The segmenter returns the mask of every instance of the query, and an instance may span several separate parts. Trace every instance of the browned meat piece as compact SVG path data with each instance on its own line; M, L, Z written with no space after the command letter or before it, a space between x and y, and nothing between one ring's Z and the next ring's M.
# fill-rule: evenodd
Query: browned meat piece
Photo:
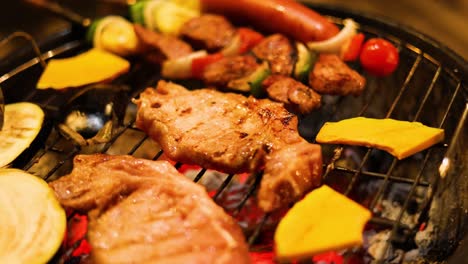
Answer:
M292 109L292 111L301 113L302 114L306 114L310 112L315 109L319 108L321 104L321 96L314 91L310 88L303 84L289 77L278 75L271 75L261 83L263 87L267 93L269 98L275 101L284 103L286 107Z
M135 32L140 44L140 54L145 57L148 61L159 65L164 61L168 59L174 59L186 56L193 52L191 46L183 41L173 36L165 35L149 30L141 26L142 25L135 24L134 27Z
M357 96L361 94L364 89L366 82L365 78L351 68L336 55L328 54L321 54L318 59L313 69L309 75L309 85L316 91L321 94L342 95L352 95Z
M278 74L287 76L291 76L294 66L294 58L295 49L290 40L286 36L279 34L273 34L275 35L268 36L253 48L252 51L256 57L268 61L270 65L270 68L273 74Z
M88 238L92 248L91 255L93 263L249 263L250 259L245 239L240 228L232 218L208 196L203 187L194 183L181 174L167 161L154 161L134 158L130 156L115 156L97 154L75 156L73 172L49 184L54 190L59 201L65 208L88 212L89 218Z
M208 65L204 70L202 78L205 83L209 85L214 85L223 88L231 81L247 76L254 72L260 65L253 56L243 55L244 56L225 57L220 60Z
M278 204L276 194L267 192L259 203L265 211L270 211L286 205L317 185L318 180L321 176L321 169L309 170L309 165L301 164L316 164L316 168L322 168L320 146L307 143L298 133L297 129L298 121L297 117L286 110L281 104L265 99L258 100L252 97L247 98L241 95L230 93L223 93L215 90L203 89L189 91L183 87L172 83L160 81L156 89L149 88L144 91L136 101L138 109L136 126L144 131L162 147L168 157L179 162L190 164L197 164L206 168L218 170L228 173L238 173L246 171L257 171L265 164L264 182L274 177L274 186L269 184L263 185L259 192L265 192L262 188L269 188L281 193L283 187L293 186L294 192L286 191L292 196L283 198ZM276 171L274 162L268 162L270 154L272 160L276 157L285 156L284 162L289 162L292 166L286 166L284 170ZM307 149L311 153L317 152L317 155L303 155ZM302 147L296 148L284 149L297 144ZM295 184L300 181L305 184ZM301 176L302 180L296 178Z
M306 142L301 142L288 145L278 151L274 152L267 156L264 173L267 177L262 178L261 185L258 194L259 206L266 211L271 211L272 209L280 207L286 203L292 202L291 197L301 197L304 193L303 186L316 186L320 185L321 178L313 175L321 175L322 167L322 162L321 149L319 145L313 145ZM296 173L291 174L288 180L284 180L284 171L295 171Z
M236 31L235 27L223 16L208 14L207 14L191 19L182 25L179 36L188 42L196 49L205 49L210 52L219 50L226 46L231 42L235 35Z

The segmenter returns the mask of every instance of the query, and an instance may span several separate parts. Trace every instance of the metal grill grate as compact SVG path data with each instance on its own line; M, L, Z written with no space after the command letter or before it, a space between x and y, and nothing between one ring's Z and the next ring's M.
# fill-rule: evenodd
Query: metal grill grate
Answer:
M463 124L462 112L467 101L467 85L461 78L468 76L463 68L458 72L449 64L444 64L437 55L425 53L426 43L419 47L417 42L398 33L395 28L383 23L373 24L368 18L355 15L355 19L360 23L361 31L368 36L381 36L393 41L400 48L401 64L397 73L389 79L378 79L367 75L368 85L365 94L358 98L346 97L324 97L325 104L318 112L301 120L300 127L303 136L312 141L318 130L324 122L357 116L367 116L380 118L389 117L412 121L420 121L431 126L444 128L447 136L446 141L455 144L460 132L456 128ZM439 182L439 176L435 167L439 166L450 144L436 146L406 160L400 161L378 150L345 146L324 146L324 173L323 182L336 187L346 195L368 207L375 214L370 223L378 228L390 230L390 234L382 252L386 252L391 245L402 240L413 239L420 225L427 221L428 211ZM67 97L73 96L74 91L63 93L34 90L35 83L41 71L40 61L83 51L85 45L78 40L64 44L55 49L36 57L8 73L0 77L0 84L14 101L31 101L37 103L47 112L49 117L45 125L45 135L39 140L37 148L31 148L22 161L16 161L13 165L30 172L48 181L55 179L67 172L75 155L88 151L73 144L57 132L53 117ZM134 127L134 115L129 114L124 123L110 141L93 152L124 154L139 156L139 151L152 141L143 133ZM236 175L226 175L216 190L213 199L228 210L234 217L238 216L249 200L253 198L262 176L260 172L250 177L246 187L242 191L238 203L228 208L223 203L223 194L229 191ZM116 82L128 84L132 87L131 96L137 96L145 87L154 85L159 77L151 71L146 70L144 65L137 64L132 67L131 72ZM273 214L258 215L258 220L253 230L249 230L248 242L254 250L266 250L259 241L262 234L274 227L279 218ZM386 217L379 206L395 185L404 185L405 194L395 217ZM416 225L410 226L403 221L406 212L415 200L415 192L422 192L424 197L422 201L417 202L415 215L419 215ZM337 24L341 24L341 17L350 17L350 13L335 10L319 9L323 13L329 14ZM31 81L23 94L14 91L15 85L27 78ZM156 160L162 158L163 152L155 147L149 158ZM207 169L201 169L194 177L195 182L201 181L206 174ZM122 140L127 141L128 134L132 134L132 143L126 145L124 149L119 149ZM372 190L366 190L367 196L359 197L363 187L365 189L372 185ZM350 154L353 161L351 166L345 162ZM382 262L386 260L385 253L377 257ZM348 259L352 254L345 254L345 264ZM271 245L267 245L267 249L271 251ZM176 167L183 166L177 162ZM406 170L412 173L401 173Z

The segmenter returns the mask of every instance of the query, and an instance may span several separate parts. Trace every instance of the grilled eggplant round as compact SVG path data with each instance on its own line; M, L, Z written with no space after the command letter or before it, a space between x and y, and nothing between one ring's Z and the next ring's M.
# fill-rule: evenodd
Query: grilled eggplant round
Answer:
M45 181L35 176L20 170L14 169L0 169L0 263L46 263L55 253L59 247L64 235L66 224L66 217L65 212L56 199L54 193Z
M22 103L7 104L5 107L5 117L3 129L0 132L0 167L6 166L13 161L26 149L27 149L36 137L41 129L44 118L44 113L40 107L35 104L26 102L20 102Z

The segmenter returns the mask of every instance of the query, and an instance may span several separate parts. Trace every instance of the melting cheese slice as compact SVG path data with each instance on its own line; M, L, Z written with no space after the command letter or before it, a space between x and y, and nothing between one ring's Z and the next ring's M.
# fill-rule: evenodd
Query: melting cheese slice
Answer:
M53 59L49 61L47 66L40 78L37 85L37 89L48 89L46 88L60 89L72 87L78 87L90 84L111 80L128 71L130 67L130 63L126 60L110 53L99 49L90 49L90 50L73 57L62 59Z
M401 121L392 119L377 119L357 117L336 122L326 122L316 137L316 141L320 143L325 143L354 145L370 147L374 147L388 152L399 159L403 159L427 148L443 140L445 130L426 126L418 122Z
M323 186L311 192L302 200L296 203L281 220L277 228L274 236L276 248L276 255L281 260L294 260L308 257L331 250L337 250L362 245L363 239L362 233L365 225L371 217L371 212L357 203L327 186Z

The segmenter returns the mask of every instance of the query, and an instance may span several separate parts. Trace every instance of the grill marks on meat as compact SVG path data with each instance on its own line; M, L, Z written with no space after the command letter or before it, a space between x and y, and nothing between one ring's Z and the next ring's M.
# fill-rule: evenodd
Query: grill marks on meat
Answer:
M210 52L219 50L228 45L234 38L236 31L235 27L223 16L208 14L207 14L191 19L182 25L180 32L180 36L189 43L196 49L205 49Z
M74 158L74 169L70 174L50 183L60 203L66 208L89 213L88 239L92 247L92 260L96 263L250 263L248 249L241 230L235 221L209 197L203 187L194 183L181 174L166 161L153 161L134 158L130 156L111 156L103 154L79 155Z
M181 40L176 37L168 35L162 34L149 30L138 24L134 24L134 30L139 41L140 45L141 52L149 62L160 65L164 61L170 59L175 59L186 56L193 52L192 47L188 44Z
M286 36L279 34L275 34L267 37L258 44L252 49L253 54L260 59L268 61L269 63L272 74L278 74L288 76L292 74L294 68L295 60L295 49L290 40Z
M263 87L267 93L269 98L275 101L284 103L286 108L290 109L294 112L298 112L302 114L308 113L315 109L319 108L321 104L321 96L310 88L303 84L289 77L278 75L271 75L261 83Z
M288 145L266 157L266 161L264 174L267 175L262 179L258 194L259 206L266 211L270 211L283 205L294 201L305 193L302 186L319 186L322 178L313 175L321 175L322 167L322 162L321 149L319 145L314 145L304 142L300 142L294 144ZM295 171L296 173L285 174L284 171Z
M316 91L323 94L340 95L351 95L358 96L363 92L366 82L365 78L351 68L336 55L330 54L320 54L318 59L313 69L309 75L309 85Z
M213 169L229 173L238 173L248 171L257 171L265 165L265 172L262 181L268 182L274 178L274 184L263 184L259 191L264 193L259 203L265 211L271 211L287 204L313 188L321 176L321 170L311 170L299 164L316 164L319 169L322 165L320 147L307 142L297 133L297 117L290 113L279 103L273 102L267 99L259 100L252 97L247 98L237 94L219 92L215 90L204 89L189 91L183 87L172 83L160 81L156 89L149 88L144 91L136 102L138 107L136 125L161 145L167 156L172 159L186 164L196 164L209 169ZM295 191L289 192L292 196L277 203L276 194L262 189L266 188L273 189L277 192L282 193L282 186L292 186ZM278 171L274 169L274 163L267 161L276 157L286 159L282 162L290 162L296 166L287 166L284 170ZM302 148L293 148L288 151L283 149L298 144ZM317 155L300 155L306 150ZM295 184L290 181L303 182L305 184ZM182 111L188 108L192 110L188 113ZM300 181L296 177L301 177L305 179ZM292 162L291 158L298 159Z
M228 86L229 82L242 78L251 74L260 66L254 57L249 55L238 55L240 56L225 57L220 60L208 65L205 69L203 73L202 79L205 83L209 85L214 85L222 88Z

